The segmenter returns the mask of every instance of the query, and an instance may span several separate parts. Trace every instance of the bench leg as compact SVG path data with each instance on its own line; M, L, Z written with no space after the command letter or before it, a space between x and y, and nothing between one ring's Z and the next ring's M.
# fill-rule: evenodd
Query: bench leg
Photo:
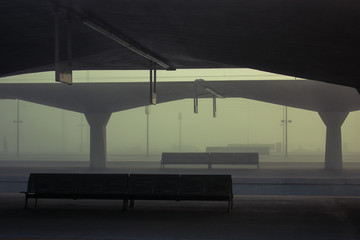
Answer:
M123 202L123 211L126 211L128 206L128 199L124 199Z
M24 209L27 209L28 203L28 196L29 195L25 194L25 202Z
M35 198L35 202L34 206L37 207L39 207L39 202L38 198Z
M131 199L130 202L130 208L134 208L134 199Z
M228 202L228 213L232 213L231 212L233 208L233 197L234 196L230 195L230 198Z
M230 214L232 212L233 206L233 199L230 199L228 202L228 213Z

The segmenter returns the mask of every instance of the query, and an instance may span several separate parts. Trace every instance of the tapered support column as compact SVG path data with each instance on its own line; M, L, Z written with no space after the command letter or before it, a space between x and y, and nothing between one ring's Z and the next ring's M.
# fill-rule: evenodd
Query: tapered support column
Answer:
M106 127L110 117L112 113L86 113L85 116L89 124L90 128L90 168L106 168L106 161L107 153L106 146L107 148L106 141Z
M341 127L347 116L348 116L349 112L319 112L319 114L326 126L326 139L325 162L325 169L334 170L338 170L342 169L342 148L341 131Z

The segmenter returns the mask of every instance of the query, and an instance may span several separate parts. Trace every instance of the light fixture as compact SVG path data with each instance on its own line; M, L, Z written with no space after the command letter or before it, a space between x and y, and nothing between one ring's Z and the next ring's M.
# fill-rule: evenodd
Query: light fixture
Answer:
M208 93L212 95L213 101L213 116L215 119L216 115L216 98L225 98L225 97L207 85L203 79L196 79L194 83L194 113L198 113L198 97L200 96L198 92L198 87L200 87L204 90L208 92ZM202 94L200 95L204 95L206 94Z

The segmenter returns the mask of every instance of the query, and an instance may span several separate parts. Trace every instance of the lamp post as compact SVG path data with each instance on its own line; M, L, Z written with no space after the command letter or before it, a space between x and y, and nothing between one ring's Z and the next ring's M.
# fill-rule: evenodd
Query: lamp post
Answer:
M20 119L20 108L19 101L17 98L17 119L12 122L17 124L17 147L16 154L17 158L19 158L20 150L20 123L22 123L22 121Z
M147 130L146 145L146 156L148 159L149 155L149 120L150 108L149 106L145 106L145 113L147 117L147 127L146 132Z
M283 119L281 121L283 128L283 147L285 154L285 158L289 157L288 156L288 123L292 123L292 120L288 120L288 115L287 106L285 106L283 110Z
M180 111L178 115L179 123L179 152L181 152L182 136L182 114Z

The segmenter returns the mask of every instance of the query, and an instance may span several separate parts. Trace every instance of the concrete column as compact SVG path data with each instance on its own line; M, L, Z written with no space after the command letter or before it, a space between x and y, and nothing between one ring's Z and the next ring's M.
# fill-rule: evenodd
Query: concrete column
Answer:
M327 128L326 133L326 139L325 162L325 169L334 170L342 170L342 148L341 131L341 127L347 116L348 116L349 112L319 112L320 116Z
M106 168L106 159L107 155L106 144L106 127L112 113L85 113L85 116L90 126L90 168Z

